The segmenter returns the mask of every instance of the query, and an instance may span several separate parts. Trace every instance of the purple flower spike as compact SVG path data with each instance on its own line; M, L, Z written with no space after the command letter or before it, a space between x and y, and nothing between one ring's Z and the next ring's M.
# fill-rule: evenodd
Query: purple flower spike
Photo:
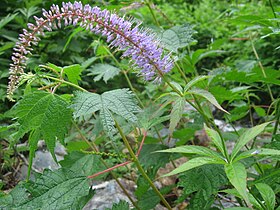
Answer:
M7 92L9 100L12 100L12 96L18 85L19 81L19 76L23 73L26 66L27 55L32 53L32 45L37 45L40 40L39 36L44 36L44 30L51 31L54 29L61 28L64 23L64 26L73 25L78 25L96 34L106 37L111 47L115 47L124 51L123 57L131 57L135 66L140 69L140 73L146 81L153 80L158 83L164 74L170 71L173 66L173 62L169 55L163 55L163 49L159 47L158 43L154 35L140 28L140 23L133 21L129 21L112 13L106 9L102 10L98 7L92 7L89 5L84 5L80 2L75 1L74 3L62 3L62 7L53 4L48 12L43 8L42 13L43 17L39 18L35 16L34 17L36 24L32 24L30 23L27 25L29 30L23 29L23 33L19 35L19 41L16 43L12 57L13 62L10 66L10 72L9 83Z

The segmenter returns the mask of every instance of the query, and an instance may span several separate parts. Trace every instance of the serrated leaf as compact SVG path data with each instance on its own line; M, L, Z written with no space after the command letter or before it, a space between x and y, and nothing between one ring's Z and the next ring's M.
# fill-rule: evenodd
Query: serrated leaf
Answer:
M120 70L120 69L114 66L107 64L95 64L89 71L91 72L87 75L97 75L94 77L94 81L100 81L102 78L104 82L107 83L108 80L113 78L114 77L119 74Z
M206 99L207 100L216 107L222 111L228 114L229 114L228 112L221 107L213 95L209 92L205 90L196 88L192 88L194 89L188 91L189 94L192 94L200 96Z
M222 165L205 165L190 170L185 172L179 176L179 181L177 185L179 187L183 187L183 195L178 200L183 200L191 194L195 193L190 202L190 209L208 209L207 206L212 204L214 200L214 196L217 195L218 191L220 187L226 185L228 182L228 180L223 169Z
M186 146L182 146L169 149L158 151L155 152L178 153L192 154L196 154L198 155L210 157L218 159L223 160L223 157L221 155L214 151L205 147L192 145L188 145Z
M76 64L75 64L73 65L72 65L64 67L63 68L64 73L66 74L70 82L74 83L74 84L78 85L78 81L82 79L80 77L82 70L82 69L80 65Z
M111 210L129 210L130 208L129 207L129 203L123 200L120 200L122 201L118 201L120 202L118 203L113 204L112 209ZM106 208L106 210L110 210L109 208Z
M100 117L104 128L107 134L112 138L115 133L116 133L115 122L112 116L113 112L114 113L133 123L137 123L137 118L134 113L138 113L141 110L137 105L132 93L127 89L119 89L115 90L109 91L100 95L95 93L83 92L76 92L73 102L71 106L74 110L74 116L75 118L87 115L92 114L98 111L100 112Z
M225 164L224 166L226 174L228 178L231 183L246 202L248 204L250 203L249 200L248 194L246 189L246 185L247 173L245 167L242 163L238 162L234 162L236 163Z
M231 160L233 160L242 147L244 146L251 140L261 133L267 125L271 123L272 122L267 122L262 124L261 124L249 129L242 134L237 141L237 142L232 152L231 156Z
M65 134L67 133L67 129L71 122L72 117L72 113L67 102L59 96L55 95L45 92L33 92L33 93L26 95L13 107L12 112L18 119L19 125L20 123L19 130L15 135L15 138L21 138L25 133L31 132L29 139L30 151L29 164L32 165L32 162L37 145L37 141L41 138L43 138L54 159L56 160L54 153L55 143L57 139L63 142Z
M163 176L169 176L184 172L197 167L208 164L224 164L224 161L215 159L210 157L198 157L187 161L187 162L181 165L174 170L169 173Z
M59 162L62 167L70 169L72 171L79 171L80 175L89 176L95 173L102 171L106 169L104 165L101 161L99 156L97 155L89 154L85 154L80 152L74 151L76 152L72 152L64 157L64 160L63 160Z
M274 210L275 204L275 194L271 187L268 185L264 183L258 183L255 185L256 187L259 191L264 201L264 203L267 208L267 210Z
M226 149L226 147L224 151L224 149L223 142L221 141L223 141L220 136L218 132L214 130L209 128L205 125L204 128L207 134L213 142L217 148L221 151L224 156L225 157L226 157L227 151L225 151Z
M29 196L24 196L24 201L22 198L20 203L14 203L8 208L13 209L32 209L36 210L43 209L80 209L77 207L81 207L81 200L84 206L88 200L93 194L89 197L90 190L89 185L89 181L86 176L83 176L76 172L64 169L60 169L56 171L45 170L43 174L38 177L35 182L29 182L24 185L28 189L29 193L25 192L25 194ZM81 199L85 197L89 198L86 201Z
M170 116L170 120L169 131L171 135L175 129L175 128L179 122L182 117L183 113L186 103L185 98L183 97L178 97L174 102L172 105L172 108Z
M177 52L178 50L179 49L190 45L195 42L197 41L192 37L196 32L197 31L193 30L193 26L192 26L188 24L184 24L186 25L176 26L175 26L163 32L160 36L161 43L162 43L165 48L171 51Z
M156 170L160 168L161 167L165 166L165 164L169 162L170 154L156 153L155 152L155 151L162 150L167 148L168 147L163 145L157 144L144 144L140 154L139 156L139 160L142 165L143 163L143 167L146 169L152 167Z

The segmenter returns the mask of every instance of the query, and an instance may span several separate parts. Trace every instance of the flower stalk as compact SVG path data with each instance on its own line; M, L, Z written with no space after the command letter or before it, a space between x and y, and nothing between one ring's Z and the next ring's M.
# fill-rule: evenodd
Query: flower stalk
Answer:
M89 5L84 5L80 2L75 1L74 3L63 3L61 8L57 5L52 5L49 11L43 10L43 17L34 17L36 24L28 23L28 30L23 29L23 33L19 35L19 41L16 43L12 57L13 62L10 66L10 72L9 83L7 92L8 98L12 100L12 95L17 88L20 75L23 73L29 56L33 50L32 45L37 45L40 40L39 36L44 36L45 32L65 26L73 25L82 27L98 35L105 37L110 47L114 47L123 51L123 57L132 57L133 65L140 70L139 74L147 81L153 80L157 82L161 81L162 75L170 71L174 65L170 55L164 55L163 50L159 45L159 43L154 34L147 30L144 30L140 27L141 23L134 20L127 20L106 9L102 10L98 7L92 7Z

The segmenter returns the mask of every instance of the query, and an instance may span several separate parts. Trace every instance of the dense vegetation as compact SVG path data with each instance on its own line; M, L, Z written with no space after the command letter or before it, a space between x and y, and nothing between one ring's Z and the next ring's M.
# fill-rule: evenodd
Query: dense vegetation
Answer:
M159 204L169 209L174 207L198 210L205 209L280 209L280 135L279 131L280 101L279 97L280 87L280 5L278 0L255 0L217 1L213 0L99 1L84 0L80 2L64 3L59 0L52 1L40 0L3 0L0 5L0 102L0 209L82 209L95 193L90 187L92 179L106 180L129 176L137 186L134 197L128 196L133 208L142 210L153 209ZM44 140L47 148L56 162L60 164L61 168L37 173L32 167L39 140ZM58 141L65 146L67 154L62 161L57 161L54 150ZM28 164L27 180L19 180L18 172L21 167ZM173 182L158 188L155 184L155 180L163 180L173 175ZM114 205L112 209L129 209L128 204L123 201ZM161 168L168 168L166 174L158 173ZM231 207L225 208L226 201L232 203ZM218 122L224 122L225 130Z

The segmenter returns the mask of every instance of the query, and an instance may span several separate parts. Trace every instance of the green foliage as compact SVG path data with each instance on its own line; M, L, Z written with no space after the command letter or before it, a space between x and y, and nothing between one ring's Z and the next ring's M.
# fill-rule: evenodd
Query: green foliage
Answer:
M174 193L183 192L175 204L169 200L171 207L178 208L177 203L188 201L187 209L224 209L222 198L225 193L236 197L240 207L228 208L237 210L254 209L279 209L280 200L279 159L280 154L279 123L280 110L279 101L280 82L279 19L279 6L273 1L222 1L207 0L141 1L97 1L95 5L115 11L123 16L131 16L143 22L143 28L157 37L157 42L174 60L174 68L162 78L161 84L143 82L142 77L137 77L134 67L128 58L124 58L116 51L112 51L103 38L85 30L78 23L76 28L70 26L51 32L46 32L32 52L32 56L26 63L25 75L21 75L20 87L14 95L17 104L12 108L13 104L6 99L6 92L11 51L17 40L18 35L28 22L36 23L31 16L41 16L41 8L48 10L52 3L45 0L33 0L29 1L3 1L0 6L0 84L0 139L0 155L3 159L0 172L0 209L82 209L94 193L90 190L88 176L105 171L104 160L110 167L125 161L132 161L122 173L137 180L136 203L140 209L153 209L159 203L164 204L164 199L158 195L166 195L165 199L170 199ZM41 174L34 173L36 180L17 184L18 180L15 175L25 159L29 159L29 174L39 138L43 139L55 159L54 150L56 140L66 144L67 155L59 163L62 168L56 171L45 171ZM160 181L170 175L176 175L179 181L156 191L151 186L155 180ZM188 159L185 163L176 163L176 169L158 179L158 169L171 166L171 161L182 156ZM113 205L112 209L130 209L128 203L123 201ZM215 125L216 119L225 121L225 128ZM104 173L94 179L112 178ZM147 134L144 145L140 148L140 140ZM144 171L135 172L135 166L139 168L138 161ZM93 5L91 1L82 0L83 4ZM92 147L98 148L100 152L91 151ZM84 92L73 92L74 88ZM116 171L116 177L123 175ZM72 120L72 110L76 118ZM239 131L235 125L243 127ZM140 110L135 99L140 103ZM53 2L60 5L61 1ZM131 151L137 154L135 158ZM133 27L138 24L135 20ZM120 127L116 128L116 121Z
M197 41L192 37L196 32L197 31L193 30L193 26L192 26L188 24L184 24L186 25L179 26L175 26L165 31L161 34L160 35L161 42L165 48L171 51L178 52L178 49L188 46L195 43Z
M59 96L45 92L33 92L23 97L11 110L11 114L16 117L19 124L19 129L17 133L15 133L14 138L17 139L22 138L24 134L30 132L29 139L30 154L29 167L29 174L32 163L32 160L34 156L38 141L43 138L54 159L56 160L54 153L56 139L60 140L63 144L64 140L64 137L71 122L72 116L72 111L68 108L69 104L63 99Z
M44 208L53 209L61 209L70 208L75 209L80 208L88 202L89 197L87 197L89 193L93 196L93 191L90 190L88 180L85 176L67 169L60 169L56 171L52 171L46 170L42 175L38 176L35 182L30 181L24 185L25 189L18 187L10 194L6 196L0 198L4 200L1 203L1 208L16 209L40 209ZM88 199L83 199L86 197Z
M111 79L120 73L120 69L117 68L111 65L107 64L96 64L88 71L91 72L87 75L97 75L94 77L94 81L100 81L102 78L104 82L107 83L107 81Z
M74 110L74 116L75 118L83 116L90 115L95 112L100 111L100 115L103 127L107 134L112 138L116 132L116 128L114 127L115 123L112 114L114 113L122 117L128 121L133 123L137 123L137 118L134 113L140 112L140 108L137 106L132 94L128 89L117 89L119 90L114 90L106 92L100 95L95 93L77 92L76 93L75 97L71 106Z
M179 198L179 202L184 199L191 194L194 193L194 201L192 198L189 209L206 209L210 207L214 200L214 196L216 196L220 188L228 183L228 181L222 166L220 165L205 165L190 170L185 172L179 176L179 181L178 186L183 188L183 195Z
M115 204L114 203L111 210L129 210L130 208L129 209L129 204L125 201L121 200L119 203ZM108 207L106 210L110 210Z

